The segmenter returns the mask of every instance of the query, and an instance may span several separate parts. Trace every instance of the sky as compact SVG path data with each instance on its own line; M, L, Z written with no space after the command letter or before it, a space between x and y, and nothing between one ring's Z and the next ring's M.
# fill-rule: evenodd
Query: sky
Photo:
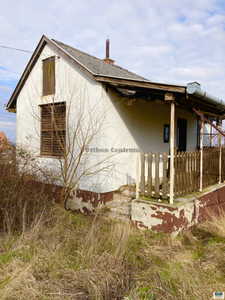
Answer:
M110 40L110 58L115 59L115 64L146 78L153 81L185 85L190 82L199 81L203 90L225 101L225 0L200 0L196 1L184 0L73 0L22 0L18 1L12 0L0 0L0 130L5 132L11 140L15 142L16 132L16 114L7 112L4 108L11 96L32 54L1 47L1 46L10 47L33 52L43 34L99 58L105 58L105 43L108 36Z

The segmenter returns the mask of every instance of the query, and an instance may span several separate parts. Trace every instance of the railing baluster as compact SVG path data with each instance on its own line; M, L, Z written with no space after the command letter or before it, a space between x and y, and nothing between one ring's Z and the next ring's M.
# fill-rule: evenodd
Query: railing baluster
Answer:
M159 163L160 155L158 151L155 154L155 197L158 198L159 196Z
M145 193L145 153L146 152L142 151L140 156L141 160L141 169L140 184L140 189L141 195L144 195Z
M183 194L184 196L187 195L187 164L186 166L187 162L187 152L184 152L183 156L184 160L183 171Z
M175 167L174 170L175 174L174 172L174 198L176 199L178 196L178 189L177 185L178 181L177 176L178 178L178 163L177 158L178 160L177 155L177 151L175 151L174 156Z
M182 150L181 155L181 167L180 171L181 169L180 180L181 192L181 196L184 196L184 153Z
M178 152L178 174L177 178L178 184L178 197L182 196L181 195L181 154L182 153Z
M195 174L194 159L194 154L195 153L191 152L191 168L192 178L191 176L192 180L192 187L191 191L194 192L195 190Z
M162 190L162 197L163 199L167 199L167 159L168 157L166 152L164 152L163 155L163 175Z
M148 170L147 185L147 195L150 199L152 196L152 152L150 151L149 150L147 158L148 164Z

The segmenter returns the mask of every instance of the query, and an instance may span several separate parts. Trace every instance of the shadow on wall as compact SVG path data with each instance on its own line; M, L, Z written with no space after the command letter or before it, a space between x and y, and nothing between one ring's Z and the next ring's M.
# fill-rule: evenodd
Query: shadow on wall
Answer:
M170 124L170 106L158 104L153 101L147 102L141 101L133 102L131 106L126 104L127 100L126 98L122 101L123 98L118 95L117 93L110 89L109 93L108 95L111 101L127 129L137 144L138 148L142 151L147 152L151 150L154 154L157 151L162 152L164 151L169 152L169 143L164 143L163 137L164 131L164 124Z

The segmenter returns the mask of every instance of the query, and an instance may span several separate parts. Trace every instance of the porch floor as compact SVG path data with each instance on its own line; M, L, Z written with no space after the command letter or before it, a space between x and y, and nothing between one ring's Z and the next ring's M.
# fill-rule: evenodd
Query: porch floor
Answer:
M154 204L172 207L177 207L181 205L183 205L184 202L187 202L195 200L209 193L211 193L216 190L224 186L225 188L225 183L220 183L222 184L216 184L208 187L202 190L202 192L198 191L199 192L192 192L191 194L178 198L174 199L173 204L171 204L169 203L169 199L167 200L163 200L159 202L158 203L158 199L145 197L144 196L140 196L135 200L142 200L154 203Z

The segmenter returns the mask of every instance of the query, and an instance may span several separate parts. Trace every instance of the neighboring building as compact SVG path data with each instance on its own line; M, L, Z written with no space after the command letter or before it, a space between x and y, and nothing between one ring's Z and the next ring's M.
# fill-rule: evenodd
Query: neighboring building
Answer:
M10 143L4 132L0 132L0 149L5 148L10 145Z
M87 146L82 159L82 164L77 171L77 176L81 176L85 165L86 169L96 164L114 166L108 174L105 169L99 173L83 177L79 183L79 189L103 193L111 192L126 184L135 183L136 179L136 167L137 151L167 152L174 151L170 143L170 130L171 122L175 122L174 138L173 142L178 151L194 151L199 145L199 117L194 113L192 108L195 108L214 119L224 115L217 103L212 101L209 95L204 98L201 94L202 90L198 83L192 83L186 86L182 85L153 82L115 65L113 60L109 58L109 52L107 47L106 59L102 60L57 41L43 36L40 41L17 85L7 105L7 111L17 113L17 133L16 144L36 153L42 163L53 168L60 167L60 162L57 158L66 154L61 150L64 144L70 144L70 151L67 158L78 155L81 148ZM81 125L74 141L72 138L79 122ZM175 105L175 115L171 114L173 105ZM88 143L91 133L95 137ZM89 129L88 136L84 136L87 128ZM102 162L108 156L112 156L103 162ZM86 137L87 143L83 141Z

